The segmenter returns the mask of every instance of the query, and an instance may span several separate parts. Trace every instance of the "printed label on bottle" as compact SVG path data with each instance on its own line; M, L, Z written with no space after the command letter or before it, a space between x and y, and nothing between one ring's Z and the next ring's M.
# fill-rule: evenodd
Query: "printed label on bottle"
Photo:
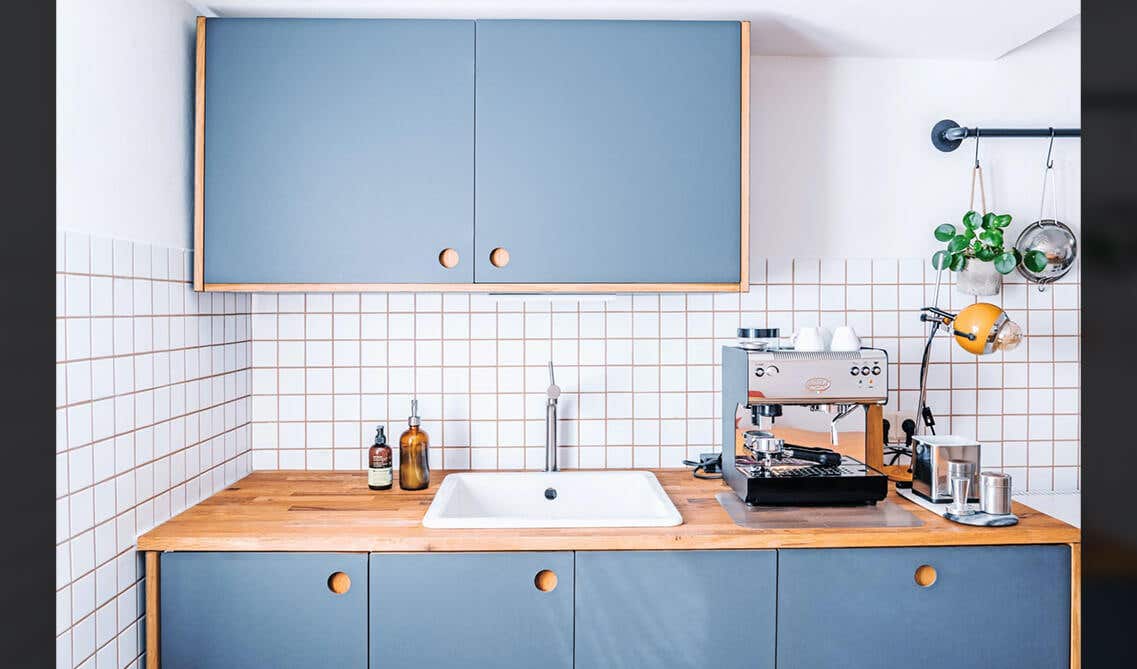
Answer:
M368 485L376 487L387 486L391 485L393 480L391 467L385 468L368 468Z

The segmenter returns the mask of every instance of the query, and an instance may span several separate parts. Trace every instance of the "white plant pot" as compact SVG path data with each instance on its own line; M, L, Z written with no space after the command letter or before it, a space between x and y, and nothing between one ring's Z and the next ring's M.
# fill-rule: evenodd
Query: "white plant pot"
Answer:
M999 294L1002 281L1002 276L996 269L993 262L987 262L969 258L961 271L957 272L956 283L957 288L960 292L975 296L993 296Z

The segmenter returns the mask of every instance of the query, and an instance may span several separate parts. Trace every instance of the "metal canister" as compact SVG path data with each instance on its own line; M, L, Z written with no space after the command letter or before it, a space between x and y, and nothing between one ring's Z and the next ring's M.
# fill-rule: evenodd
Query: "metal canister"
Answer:
M1011 476L1003 472L980 472L980 507L983 512L993 515L1006 515L1012 513Z
M738 343L740 347L749 350L765 351L777 349L780 341L780 330L777 328L743 328L739 327L737 331Z

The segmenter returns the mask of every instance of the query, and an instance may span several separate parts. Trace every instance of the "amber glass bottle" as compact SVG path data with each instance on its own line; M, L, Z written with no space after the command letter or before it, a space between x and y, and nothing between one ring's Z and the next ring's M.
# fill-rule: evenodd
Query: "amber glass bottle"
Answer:
M417 400L412 400L411 414L408 420L409 427L400 437L399 443L400 453L399 484L403 490L418 490L425 489L429 484L428 448L429 444L428 435L420 429Z

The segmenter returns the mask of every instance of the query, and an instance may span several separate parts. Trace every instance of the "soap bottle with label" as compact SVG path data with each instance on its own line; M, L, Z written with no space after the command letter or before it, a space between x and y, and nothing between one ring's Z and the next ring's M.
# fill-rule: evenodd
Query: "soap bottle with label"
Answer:
M400 462L399 477L400 487L405 490L419 490L427 488L429 484L428 448L429 444L428 435L420 429L420 422L417 400L412 400L410 417L408 419L408 429L402 433L399 440L400 452Z
M374 443L369 449L368 460L368 487L372 490L386 490L391 488L393 480L392 465L392 450L387 444L383 426L377 426L377 431Z

